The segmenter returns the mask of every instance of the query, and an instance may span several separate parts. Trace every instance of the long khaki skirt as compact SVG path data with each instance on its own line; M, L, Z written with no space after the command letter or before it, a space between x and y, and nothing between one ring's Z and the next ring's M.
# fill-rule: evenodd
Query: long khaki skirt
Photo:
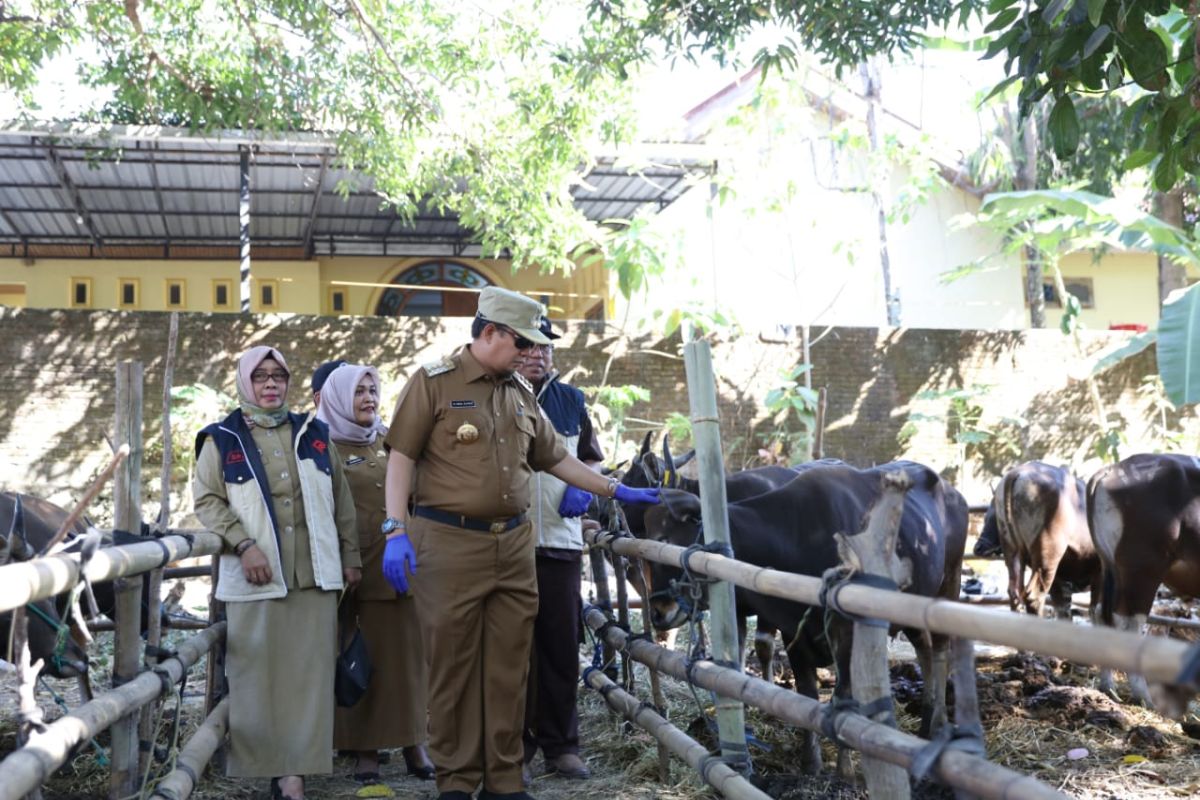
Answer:
M331 773L332 751L337 593L313 589L291 591L282 599L227 603L228 626L226 666L230 700L228 776L234 777L266 777Z
M359 600L357 604L358 624L365 640L372 668L372 676L366 693L352 708L336 708L334 746L340 750L368 750L388 749L426 743L427 737L427 675L414 599L406 595L390 600Z

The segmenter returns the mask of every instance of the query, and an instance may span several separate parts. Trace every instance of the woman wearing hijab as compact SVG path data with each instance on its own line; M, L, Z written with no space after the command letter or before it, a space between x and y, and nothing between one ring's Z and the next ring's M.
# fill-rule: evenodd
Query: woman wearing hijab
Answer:
M288 411L286 396L291 377L282 354L272 347L256 346L239 358L236 381L241 406L225 419L202 429L196 440L195 511L203 525L224 539L216 597L227 603L226 672L230 697L228 776L269 777L274 800L303 800L305 775L332 772L333 686L336 651L336 613L338 592L361 578L353 499L343 473L342 462L324 423Z
M435 774L424 747L427 736L427 689L426 670L413 598L397 593L382 574L385 537L380 528L386 516L383 489L387 460L382 441L387 432L378 415L381 380L378 371L371 366L343 365L331 372L323 385L317 418L327 424L338 451L356 506L359 544L365 575L353 595L343 602L343 614L356 619L367 645L373 675L366 693L353 707L336 709L333 745L339 750L355 752L354 777L363 782L379 780L379 749L402 747L408 773L429 781Z

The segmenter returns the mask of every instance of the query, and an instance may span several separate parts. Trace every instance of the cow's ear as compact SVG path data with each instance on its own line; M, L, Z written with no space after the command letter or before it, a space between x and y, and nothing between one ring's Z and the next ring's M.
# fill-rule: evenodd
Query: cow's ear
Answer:
M684 522L694 522L698 523L701 519L700 501L697 496L685 491L665 489L660 494L663 503L674 518Z

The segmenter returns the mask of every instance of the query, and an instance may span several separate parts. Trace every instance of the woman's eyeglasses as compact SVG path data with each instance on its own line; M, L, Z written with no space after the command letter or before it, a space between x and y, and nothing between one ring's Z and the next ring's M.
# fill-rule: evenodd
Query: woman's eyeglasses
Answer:
M536 346L536 343L525 337L520 335L514 330L501 324L493 323L498 330L511 336L515 347L520 351L529 350Z
M261 371L255 371L251 373L251 381L256 384L261 384L270 380L276 383L283 383L287 382L289 378L289 373L282 371L275 371L271 372Z

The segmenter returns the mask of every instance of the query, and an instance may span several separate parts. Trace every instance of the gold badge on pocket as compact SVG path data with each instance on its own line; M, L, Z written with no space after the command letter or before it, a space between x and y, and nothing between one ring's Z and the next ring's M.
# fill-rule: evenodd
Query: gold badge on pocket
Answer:
M468 443L476 441L479 435L478 429L472 424L468 422L461 425L456 432L456 438L459 442Z

